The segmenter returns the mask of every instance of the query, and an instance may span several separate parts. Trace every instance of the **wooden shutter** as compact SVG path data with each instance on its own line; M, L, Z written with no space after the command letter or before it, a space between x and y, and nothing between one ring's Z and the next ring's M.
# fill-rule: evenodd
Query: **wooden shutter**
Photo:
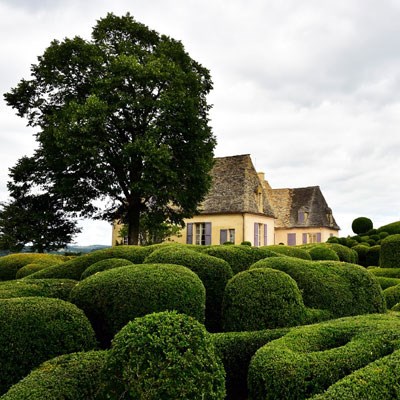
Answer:
M321 232L317 233L317 243L321 243L321 233L319 233Z
M264 224L264 245L265 247L268 243L267 244L268 236L268 228L267 224Z
M227 229L221 229L220 232L220 244L225 244L223 243L227 242L227 233L228 233Z
M302 236L302 242L303 244L307 244L307 233L303 233Z
M287 238L288 244L289 246L293 246L296 245L296 233L288 233Z
M258 223L254 223L254 246L258 246L259 244L259 229L258 225L259 225Z
M188 223L187 226L187 231L186 244L193 244L193 223Z
M205 245L211 245L211 223L205 223Z

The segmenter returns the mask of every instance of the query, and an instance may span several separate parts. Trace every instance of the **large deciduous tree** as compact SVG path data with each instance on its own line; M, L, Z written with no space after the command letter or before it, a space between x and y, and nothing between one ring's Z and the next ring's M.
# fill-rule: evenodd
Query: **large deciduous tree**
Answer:
M27 118L29 125L39 128L37 135L38 147L31 159L35 163L37 172L31 175L29 184L33 184L63 200L65 210L83 215L110 220L118 220L128 225L129 244L136 244L138 240L140 216L147 215L159 220L161 216L167 223L182 223L183 218L192 216L209 188L215 139L209 126L209 106L205 98L213 86L208 71L189 56L180 42L158 33L135 21L129 14L121 17L109 14L103 19L99 20L93 30L90 42L79 37L58 42L54 40L31 70L32 80L23 80L4 97L8 104L17 110L19 116ZM99 199L108 201L105 210L94 206Z

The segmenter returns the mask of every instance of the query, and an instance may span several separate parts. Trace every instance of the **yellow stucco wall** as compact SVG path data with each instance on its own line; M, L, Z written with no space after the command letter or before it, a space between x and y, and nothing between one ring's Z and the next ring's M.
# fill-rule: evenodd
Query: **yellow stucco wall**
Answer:
M190 219L185 220L185 224L190 223L211 223L211 245L220 245L220 229L235 229L235 244L239 244L244 241L249 241L254 246L254 223L265 224L267 225L268 229L267 233L268 245L274 244L274 219L263 215L243 213L244 214L220 214L216 215L210 214L204 214L196 216ZM171 240L178 243L186 243L187 233L186 226L181 232L181 237L171 237ZM264 239L262 232L261 245L264 245L263 239Z
M281 228L275 229L275 243L277 244L282 243L286 245L288 244L288 239L287 237L288 233L296 233L296 245L303 244L303 233L307 233L307 243L309 243L309 234L314 234L321 233L321 241L322 243L326 242L331 235L338 236L338 231L334 229L313 227L314 228L305 228L283 229Z

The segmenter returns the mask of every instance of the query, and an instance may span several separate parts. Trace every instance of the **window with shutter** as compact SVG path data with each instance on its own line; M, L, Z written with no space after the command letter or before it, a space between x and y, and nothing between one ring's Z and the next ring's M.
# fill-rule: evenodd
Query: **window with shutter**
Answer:
M187 225L187 229L186 244L193 244L193 223L188 223Z
M296 245L296 233L288 233L287 236L287 241L289 246L293 246Z
M226 229L221 229L220 232L220 244L224 244L227 240L228 230Z

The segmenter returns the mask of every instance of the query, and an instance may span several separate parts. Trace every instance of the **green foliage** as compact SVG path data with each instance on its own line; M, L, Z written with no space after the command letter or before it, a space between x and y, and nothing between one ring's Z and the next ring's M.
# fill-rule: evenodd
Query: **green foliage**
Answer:
M210 399L221 400L225 398L225 374L222 363L216 355L210 336L201 324L189 316L172 312L161 312L142 317L128 323L114 338L107 362L108 372L116 378L109 381L109 399L119 399L124 398L156 400L160 399L193 400Z
M46 260L50 265L53 261L55 265L65 258L61 256L49 254L27 253L19 253L15 254L11 254L0 258L0 281L9 280L15 279L17 274L18 270L28 264L35 263Z
M197 206L209 189L211 182L209 174L213 161L213 152L216 142L209 125L209 108L205 98L212 88L210 72L189 56L181 42L160 34L137 22L128 14L121 17L109 14L97 22L92 32L92 41L76 37L61 41L54 40L31 68L32 79L22 81L5 96L7 104L16 109L19 116L27 118L28 124L38 128L36 137L39 147L29 160L36 167L28 179L41 189L61 195L67 210L108 220L119 220L129 226L128 239L130 244L137 244L141 216L148 215L151 220L161 220L176 225L196 212ZM95 200L110 197L110 206L104 210L96 207Z
M387 237L381 241L380 265L383 268L400 268L400 234L394 234L396 235L391 235Z
M359 235L365 233L369 231L373 228L373 224L371 220L369 218L365 217L359 217L355 219L354 219L352 223L352 229L354 233Z
M53 265L60 264L66 261L68 257L63 257L61 256L57 258L51 257L47 257L25 265L17 271L16 275L16 279L24 278L25 277L39 271L44 269Z
M55 356L68 353L93 349L96 344L92 327L82 311L72 304L58 299L38 297L27 297L23 298L0 299L0 324L1 328L0 335L0 393L4 393L8 388L30 372L32 368Z
M93 264L101 260L113 258L122 258L130 261L136 264L142 263L146 256L148 254L153 250L149 247L131 246L118 246L99 250L72 259L64 263L53 266L28 276L27 279L58 278L64 278L78 280L80 279L84 271Z
M206 290L206 318L205 325L209 331L220 331L221 327L221 313L222 301L225 288L228 281L233 275L231 267L225 260L191 250L182 246L164 246L153 252L145 259L144 263L171 263L185 266L197 274L203 283Z
M387 356L381 358L356 371L340 380L336 383L332 385L323 393L312 397L311 400L335 400L339 399L350 400L379 400L396 399L400 398L400 351L398 350Z
M378 277L395 278L400 278L400 268L387 268L373 267L369 267L367 271Z
M0 299L22 297L46 297L57 298L68 301L71 290L75 286L77 282L73 280L63 279L43 279L41 280L17 280L0 282Z
M223 300L222 317L224 331L247 331L290 326L301 324L305 318L305 309L300 291L297 286L296 282L288 275L280 271L266 268L254 269L241 272L235 275L227 284L225 291Z
M305 399L322 392L330 386L344 377L378 359L389 354L399 347L400 331L400 319L396 316L376 315L347 318L301 327L294 328L282 338L272 341L258 350L250 363L249 372L249 400L264 399Z
M382 226L376 230L380 233L385 232L389 234L389 235L400 234L400 221L398 221Z
M339 244L332 243L330 244L326 244L327 247L335 251L338 256L340 261L356 264L358 263L358 255L356 251L351 248L349 248L346 246Z
M259 261L251 266L250 270L254 268L272 268L285 272L295 280L302 293L304 304L310 308L329 310L335 317L381 312L386 310L381 288L375 277L364 268L353 264L331 261L309 261L288 257L281 258L273 257Z
M252 246L251 242L249 241L245 241L241 242L241 245Z
M400 278L394 278L386 277L376 276L376 278L383 290L387 289L388 287L395 286L399 284L400 284Z
M130 261L125 259L117 258L108 258L110 259L101 260L97 262L96 262L87 268L85 270L82 274L81 276L81 280L82 280L96 273L111 269L134 264Z
M255 262L260 259L272 256L280 256L280 254L266 248L243 246L222 246L218 245L216 246L209 246L205 248L198 246L200 252L222 259L228 262L231 267L234 275L247 269Z
M331 249L324 245L314 245L310 247L309 246L308 251L313 261L314 260L328 260L339 261L339 257L335 251Z
M205 300L205 289L198 276L187 268L179 265L161 264L144 264L140 265L131 265L105 271L87 278L80 282L71 292L71 301L84 311L91 322L98 338L103 346L107 346L115 334L130 320L154 312L169 310L175 310L192 316L201 322L204 322Z
M103 385L103 377L101 372L105 364L106 356L106 351L90 351L63 355L45 362L35 369L26 377L11 387L7 393L0 398L3 400L19 400L23 399L38 400L53 400L57 399L70 400L98 400L99 387Z
M277 253L292 257L294 257L307 260L311 260L311 257L308 252L304 249L297 246L274 245L268 245L270 246L264 246L264 247Z
M358 256L358 264L363 266L366 267L368 266L367 263L366 259L369 246L367 246L363 243L352 247L353 250L357 252Z
M280 338L290 330L287 328L247 332L229 332L212 334L211 338L217 354L222 361L226 372L226 381L227 399L232 400L241 400L247 398L247 373L251 358L260 347L273 340Z
M383 291L388 309L390 309L395 305L400 302L400 284L398 285L389 287Z
M380 245L376 245L369 248L368 249L366 255L366 266L378 266L380 263L380 253L381 247Z

